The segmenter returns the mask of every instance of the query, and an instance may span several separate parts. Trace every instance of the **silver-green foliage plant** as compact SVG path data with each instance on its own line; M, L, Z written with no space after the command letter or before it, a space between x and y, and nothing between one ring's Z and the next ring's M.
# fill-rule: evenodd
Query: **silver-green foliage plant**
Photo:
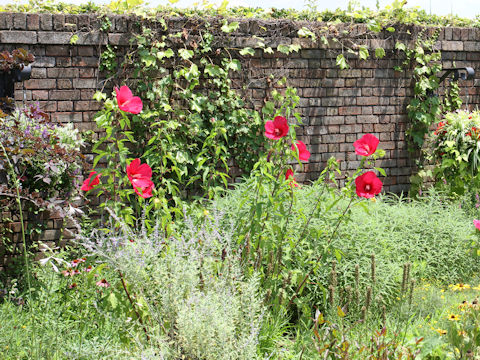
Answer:
M148 235L145 230L136 231L124 226L107 234L102 231L94 231L90 237L82 239L84 246L101 261L121 275L126 284L130 297L136 299L137 314L141 319L150 345L162 349L160 358L171 359L186 358L211 360L222 359L256 359L258 338L262 322L263 307L259 289L258 277L254 276L247 278L243 275L238 255L232 247L230 234L223 231L218 224L218 218L207 215L207 220L198 227L187 220L186 227L181 237L166 239L158 230ZM120 293L113 293L112 297L120 297ZM113 303L120 303L113 298Z

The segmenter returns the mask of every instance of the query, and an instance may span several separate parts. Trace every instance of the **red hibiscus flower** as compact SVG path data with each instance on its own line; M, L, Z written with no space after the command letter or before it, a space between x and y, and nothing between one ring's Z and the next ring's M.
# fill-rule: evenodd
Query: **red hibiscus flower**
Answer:
M376 195L380 193L383 184L373 171L369 171L358 177L355 180L356 188L356 192L359 197L372 198Z
M287 119L281 116L276 116L273 121L267 121L265 124L265 133L264 133L266 137L273 140L277 140L287 135L289 130Z
M119 88L115 87L116 96L118 105L121 110L128 113L137 114L141 112L143 108L143 104L141 99L137 96L133 96L131 91L128 86L123 85Z
M305 144L301 141L297 141L297 143L292 145L291 147L292 151L296 152L298 148L298 151L299 159L303 161L308 161L310 157L311 154L310 153L307 149Z
M290 180L290 186L298 187L298 185L294 177L294 174L292 169L288 169L286 172L285 178L286 180Z
M358 155L365 156L369 156L375 153L376 150L379 143L379 139L375 136L372 134L365 134L363 137L358 140L354 142L355 152Z
M148 164L141 164L139 157L130 163L127 167L127 175L136 193L140 196L144 198L148 198L152 196L152 192L154 185L151 179L152 174L152 170Z
M476 229L480 230L480 220L475 220L477 219L473 220L473 223L476 228Z
M94 176L98 173L94 171L92 171L89 176L83 183L82 187L81 188L82 191L89 191L93 189L94 187L100 183L99 176ZM93 180L92 178L93 176Z
M440 132L444 126L445 126L447 122L443 121L442 121L438 123L437 126L436 130L434 131L434 135L437 135L441 133L441 134L445 134L446 133L445 129L444 131Z

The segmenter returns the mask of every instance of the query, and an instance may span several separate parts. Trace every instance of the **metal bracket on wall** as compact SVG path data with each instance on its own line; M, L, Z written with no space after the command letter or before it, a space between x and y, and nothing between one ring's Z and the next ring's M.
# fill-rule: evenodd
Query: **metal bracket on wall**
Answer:
M463 80L469 80L474 78L475 72L473 68L471 67L466 67L462 68L459 68L445 69L444 68L445 72L439 80L439 84L441 84L453 71L453 80L455 81L460 79Z

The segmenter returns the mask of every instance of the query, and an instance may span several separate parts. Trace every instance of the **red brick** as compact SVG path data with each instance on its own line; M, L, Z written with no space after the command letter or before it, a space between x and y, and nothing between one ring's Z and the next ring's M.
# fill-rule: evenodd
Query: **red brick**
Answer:
M70 47L67 45L48 45L45 47L46 55L49 56L69 56L70 54Z
M82 78L94 78L95 76L95 68L80 68L79 73L79 77Z
M361 115L362 111L361 107L341 107L337 110L339 110L339 115Z
M57 57L56 60L57 66L62 67L68 67L72 66L72 59L69 57Z
M27 14L27 19L26 26L27 30L39 30L40 28L40 15L38 14Z
M58 111L67 112L72 111L74 110L74 106L72 101L58 101L57 104Z
M49 94L48 90L33 90L32 93L32 100L48 100L48 96Z
M80 98L80 90L51 90L50 93L50 97L48 97L52 100L79 100Z
M94 50L92 46L78 46L77 49L78 55L81 56L94 56Z
M56 80L54 79L31 79L24 82L24 87L27 89L55 89L56 87Z
M58 79L57 82L57 89L72 89L72 80L68 79Z
M48 69L47 70L47 77L52 78L74 78L78 77L79 71L78 69L72 68L50 68Z

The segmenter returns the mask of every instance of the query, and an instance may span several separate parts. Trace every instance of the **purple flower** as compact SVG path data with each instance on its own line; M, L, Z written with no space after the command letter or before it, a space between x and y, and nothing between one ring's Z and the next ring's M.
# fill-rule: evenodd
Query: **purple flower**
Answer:
M30 126L27 126L27 127L24 132L25 135L27 136L31 134L30 131Z
M42 132L42 136L44 139L48 138L48 133L47 129L44 129Z

